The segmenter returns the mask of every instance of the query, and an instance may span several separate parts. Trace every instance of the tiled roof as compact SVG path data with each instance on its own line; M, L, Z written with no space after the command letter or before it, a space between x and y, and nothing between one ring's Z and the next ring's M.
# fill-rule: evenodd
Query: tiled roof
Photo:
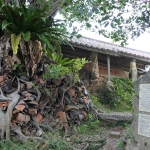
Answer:
M104 54L104 52L108 54L110 53L112 56L112 54L120 56L124 56L131 57L138 59L143 59L141 60L149 61L150 63L150 52L146 52L130 48L126 47L122 47L118 45L113 44L106 42L97 40L90 38L84 37L80 37L82 38L73 38L71 41L71 42L74 47L78 47L86 49L88 48L88 50L95 51L95 50L100 53L103 52Z

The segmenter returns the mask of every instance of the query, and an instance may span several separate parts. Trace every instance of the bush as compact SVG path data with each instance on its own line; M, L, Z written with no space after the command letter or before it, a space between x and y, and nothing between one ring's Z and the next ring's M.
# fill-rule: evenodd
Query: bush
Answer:
M98 128L99 130L100 122L99 120L92 120L94 119L92 114L89 114L89 118L88 121L85 122L81 125L77 127L77 130L79 134L91 134L92 131L93 133L93 129L97 129Z
M112 78L113 85L109 86L108 85L104 91L104 97L102 101L102 103L107 105L112 109L113 109L117 111L125 111L132 110L132 105L131 101L134 96L133 83L134 82L127 78Z

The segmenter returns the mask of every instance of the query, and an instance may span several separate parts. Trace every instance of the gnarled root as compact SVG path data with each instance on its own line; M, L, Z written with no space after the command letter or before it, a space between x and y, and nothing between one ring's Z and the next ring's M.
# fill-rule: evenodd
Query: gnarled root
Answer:
M10 140L10 129L11 121L12 113L13 109L17 103L20 97L20 95L16 94L13 98L12 102L10 103L7 109L6 116L5 114L6 126L6 140Z
M4 113L3 112L1 107L0 110L0 116L1 120L0 124L1 134L1 140L4 140L4 134L6 130L6 122L5 118L6 118Z
M36 136L41 136L44 132L40 127L38 123L34 120L34 117L32 123L31 121L32 125L34 125L37 129L38 130L36 134L38 135Z
M18 126L14 126L10 129L12 130L16 133L17 133L20 138L21 141L25 143L30 139L34 140L35 141L42 141L42 138L40 137L34 137L26 136L21 132L21 128Z
M39 124L39 126L43 127L49 130L50 132L55 133L54 129L51 129L53 128L49 125Z

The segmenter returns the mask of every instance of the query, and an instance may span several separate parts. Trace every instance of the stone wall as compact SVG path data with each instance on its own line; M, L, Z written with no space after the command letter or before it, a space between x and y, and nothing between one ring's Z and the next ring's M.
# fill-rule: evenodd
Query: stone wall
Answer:
M92 68L91 64L86 64L82 69L80 72L80 77L83 79L85 79L89 81L90 83L90 78L91 66ZM128 74L123 70L118 68L112 68L110 69L111 77L123 77L128 78ZM107 77L108 73L107 67L100 65L98 65L99 73L98 80L99 80L98 84L101 84L99 83L103 82L104 76Z

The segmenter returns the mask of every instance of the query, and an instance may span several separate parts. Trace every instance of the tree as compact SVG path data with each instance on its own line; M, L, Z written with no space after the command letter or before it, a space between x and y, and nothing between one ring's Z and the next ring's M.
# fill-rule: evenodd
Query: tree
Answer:
M70 23L70 24L76 21L80 22L89 29L93 29L100 34L102 34L109 38L113 39L114 41L118 41L122 44L120 45L125 45L127 41L128 37L133 39L139 36L147 30L145 29L149 29L150 25L150 18L149 20L150 12L150 1L148 0L89 0L81 1L75 0L77 1L70 1L70 5L69 5L61 10L61 12Z
M1 53L5 59L6 62L10 69L14 69L13 68L15 62L24 64L24 66L28 75L33 75L37 65L39 63L41 56L42 46L45 44L50 51L53 52L56 50L60 50L60 46L63 42L67 42L67 36L68 38L67 32L63 24L60 20L56 20L51 17L51 13L48 6L44 5L39 7L32 7L35 5L31 3L30 7L24 3L20 3L25 1L16 1L16 5L15 3L10 5L9 6L6 0L5 5L1 0L0 3L0 18L1 28L4 34L3 38L1 38L1 42L3 46ZM9 43L9 46L7 48L5 47L6 43ZM12 56L7 54L12 52ZM46 12L50 11L50 15ZM11 40L11 45L10 43ZM18 59L21 58L23 59ZM30 62L32 63L27 63Z
M125 45L127 41L128 37L133 39L139 36L143 33L148 29L150 25L149 21L150 5L149 0L95 0L86 0L82 1L76 0L65 0L61 2L58 0L56 0L57 5L54 10L53 8L54 12L58 9L65 18L70 27L73 26L73 30L78 28L72 24L77 21L83 24L79 27L82 29L84 25L87 29L94 30L100 34L102 34L107 37L113 39L114 41L118 41L122 44L120 45ZM75 36L76 32L73 31Z
M37 12L40 10L41 13L44 12L43 16L41 16L41 19L48 18L52 18L56 13L59 10L64 17L66 22L69 26L73 28L72 36L76 35L78 28L72 24L77 21L81 23L80 30L83 26L87 28L105 36L121 43L121 45L125 45L129 37L133 39L139 36L143 33L148 29L150 25L149 21L150 5L149 0L123 0L125 1L119 0L86 0L82 1L76 0L28 0L26 4L24 0L17 0L13 1L9 0L4 0L5 5L10 5L19 7L25 4L29 7L27 10L31 11L33 10ZM5 21L3 24L2 29L6 29L8 23ZM64 27L61 31L65 31L63 35L65 34L66 30ZM20 10L15 9L19 12ZM1 22L2 24L2 19ZM51 47L52 49L52 44Z

